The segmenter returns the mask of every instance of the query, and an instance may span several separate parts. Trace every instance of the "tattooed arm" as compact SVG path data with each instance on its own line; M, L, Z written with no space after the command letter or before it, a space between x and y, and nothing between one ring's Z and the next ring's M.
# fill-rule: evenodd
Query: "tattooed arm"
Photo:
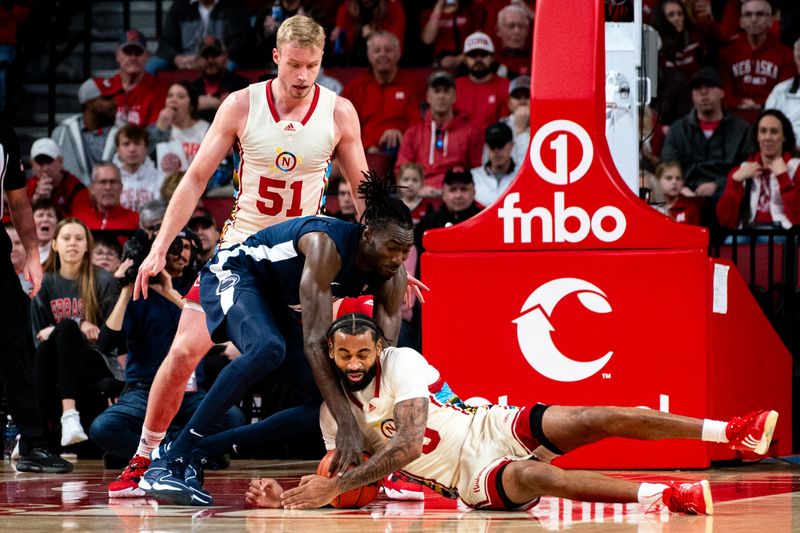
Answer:
M339 494L381 479L413 461L421 455L428 411L429 399L420 397L402 401L395 405L393 414L397 430L395 435L386 446L377 451L369 460L333 479L315 475L303 476L299 487L286 491L281 497L282 507L293 509L306 509L324 506Z

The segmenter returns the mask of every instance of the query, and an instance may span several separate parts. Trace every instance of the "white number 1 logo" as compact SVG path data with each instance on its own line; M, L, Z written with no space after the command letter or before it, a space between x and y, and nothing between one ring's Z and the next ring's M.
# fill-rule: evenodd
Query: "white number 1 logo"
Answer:
M555 120L544 125L537 131L532 140L529 154L532 165L537 174L547 182L557 185L566 185L576 182L584 176L588 170L593 159L593 145L587 132L581 125L569 120ZM573 169L569 169L568 154L568 134L574 135L580 143L583 153L579 164ZM555 152L556 162L555 172L547 167L542 159L542 152L544 140L554 132L566 132L559 135L549 143L549 148Z

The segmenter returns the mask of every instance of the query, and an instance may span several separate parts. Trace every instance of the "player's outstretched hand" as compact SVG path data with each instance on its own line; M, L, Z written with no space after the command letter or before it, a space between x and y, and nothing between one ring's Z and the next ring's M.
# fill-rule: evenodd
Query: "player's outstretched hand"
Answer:
M140 266L134 285L133 300L138 300L140 293L145 300L148 295L148 288L149 278L155 276L164 269L166 262L165 254L159 253L154 247Z
M322 507L330 503L339 493L337 485L337 477L329 478L313 474L311 475L303 476L299 486L293 489L288 490L281 495L281 503L284 508L289 509L309 509Z
M342 423L339 428L336 434L336 444L335 453L331 463L330 475L332 475L337 472L345 472L350 464L360 464L363 460L363 452L372 452L371 448L363 433L355 423L348 424Z
M421 303L425 303L425 300L422 294L421 290L430 291L429 287L413 276L407 273L407 288L405 300L405 304L410 308L413 304L413 297L416 297Z
M245 500L248 505L256 507L269 508L281 508L281 495L284 489L279 485L277 481L271 478L263 478L261 479L251 480L250 484L245 495Z

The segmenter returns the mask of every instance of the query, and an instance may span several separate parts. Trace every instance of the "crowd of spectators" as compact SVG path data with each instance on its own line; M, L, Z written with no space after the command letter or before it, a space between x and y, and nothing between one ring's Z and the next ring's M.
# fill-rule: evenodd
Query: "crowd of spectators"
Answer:
M66 308L62 317L49 316L47 302L34 303L39 381L50 393L40 400L61 417L64 445L86 438L74 401L82 393L66 379L48 372L66 349L80 353L93 384L110 376L139 391L135 402L114 412L121 416L139 417L141 397L152 379L154 362L129 343L127 376L113 372L112 359L95 357L99 332L117 304L108 327L124 339L150 327L124 288L121 294L106 281L124 276L123 243L139 229L149 239L158 228L167 200L194 157L223 99L252 82L274 76L272 61L276 30L287 17L298 14L314 17L329 30L323 63L329 70L317 80L352 101L360 120L362 144L372 163L393 174L417 226L407 269L425 280L419 264L425 230L461 223L496 201L510 185L524 160L530 137L530 85L534 0L438 0L418 3L393 0L356 0L249 2L242 0L179 0L172 3L154 55L141 31L130 29L121 36L115 54L120 71L109 78L89 78L77 90L81 112L62 121L49 136L32 143L28 183L41 259L64 298L92 302L92 320L62 320L79 316L78 310ZM797 16L797 7L760 0L644 0L644 20L660 34L658 98L648 109L641 170L652 182L658 208L677 222L728 228L763 225L787 228L800 222L796 139L800 133L800 39L794 29L779 22ZM186 229L197 234L191 257L203 262L212 256L220 231L212 213L199 207ZM186 288L182 266L160 281L158 308L168 322L177 316L169 301ZM340 187L335 171L328 192L329 213L353 221L355 211L348 187ZM63 271L64 227L69 235L85 233L79 261L82 282ZM419 307L403 308L403 340L419 348ZM606 0L607 21L631 21L629 1ZM228 158L210 183L229 192L232 165ZM90 434L100 436L119 422L111 417L94 425ZM112 452L126 458L132 443ZM14 247L15 266L21 263L19 246ZM7 50L0 37L0 62Z

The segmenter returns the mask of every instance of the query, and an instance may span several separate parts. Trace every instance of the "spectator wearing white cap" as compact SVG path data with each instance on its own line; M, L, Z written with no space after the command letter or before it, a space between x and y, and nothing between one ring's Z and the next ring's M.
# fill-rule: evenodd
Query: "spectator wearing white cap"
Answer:
M116 133L115 120L117 106L114 97L120 90L118 86L114 86L108 79L90 78L81 85L78 92L78 99L83 111L64 120L53 131L52 138L60 148L64 167L78 177L84 185L90 185L92 168L97 162L111 159L115 151L114 137Z
M469 122L481 131L497 121L507 113L508 88L509 84L508 79L497 76L493 71L494 57L494 46L490 37L482 32L474 32L465 39L463 51L464 55L464 61L468 71L467 75L456 78L456 97L455 110L468 118Z
M27 182L27 189L28 197L34 202L42 200L49 200L65 217L71 213L73 203L77 194L86 188L78 178L64 169L63 158L59 146L50 138L39 138L33 143L30 156L34 174Z

